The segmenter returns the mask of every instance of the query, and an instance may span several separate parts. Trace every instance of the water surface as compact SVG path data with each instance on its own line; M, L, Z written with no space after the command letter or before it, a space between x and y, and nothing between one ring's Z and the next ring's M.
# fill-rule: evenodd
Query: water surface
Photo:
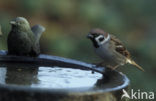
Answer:
M22 86L26 86L42 88L67 88L84 87L91 87L95 85L97 81L97 80L102 78L102 76L100 73L96 73L96 71L93 75L91 71L82 70L78 69L63 68L57 67L31 67L27 68L19 66L9 66L7 67L0 67L0 84L17 85Z

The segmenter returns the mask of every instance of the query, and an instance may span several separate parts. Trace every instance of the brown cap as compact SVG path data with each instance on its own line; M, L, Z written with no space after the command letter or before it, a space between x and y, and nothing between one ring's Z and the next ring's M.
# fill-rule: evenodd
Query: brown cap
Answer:
M109 36L108 35L108 33L103 30L99 28L94 28L96 29L92 29L90 32L90 34L104 34L105 37Z

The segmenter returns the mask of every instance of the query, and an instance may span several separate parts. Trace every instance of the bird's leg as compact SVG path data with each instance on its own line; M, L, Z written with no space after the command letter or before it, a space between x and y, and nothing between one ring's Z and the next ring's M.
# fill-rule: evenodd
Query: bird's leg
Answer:
M104 62L103 61L99 63L94 63L95 65L95 67L104 66ZM94 71L92 71L92 74L94 74Z
M106 66L104 67L111 68L113 70L114 70L119 67L119 65L113 66L109 65L105 65L104 62L101 62L95 65L98 67L101 66Z
M107 68L113 69L113 66L109 65L106 65L106 69Z
M112 70L114 70L120 66L118 65L117 65L113 67Z
M120 65L113 66L109 65L108 65L106 67L111 69L114 70Z
M93 68L95 68L100 66L104 63L102 62L98 63L91 63L94 64ZM94 74L94 71L90 72L93 74Z
M97 64L96 65L97 67L102 66L104 66L104 62L103 61Z
M106 68L110 68L110 69L114 70L120 65L113 66L109 65L105 65Z

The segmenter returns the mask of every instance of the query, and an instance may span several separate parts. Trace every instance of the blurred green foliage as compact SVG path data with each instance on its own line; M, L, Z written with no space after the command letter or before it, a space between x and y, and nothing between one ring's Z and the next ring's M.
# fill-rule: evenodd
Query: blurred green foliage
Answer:
M132 88L139 89L143 89L147 91L155 90L156 80L155 78L156 74L156 44L155 46L156 40L156 11L156 1L152 0L10 0L1 1L0 4L0 23L2 27L3 35L0 39L0 49L7 49L6 42L6 37L10 30L9 20L18 16L22 16L27 18L32 26L39 23L46 27L46 31L43 35L41 39L41 49L43 53L61 56L80 60L95 63L99 61L99 58L94 54L92 46L90 41L85 38L90 29L95 28L101 28L110 33L112 33L121 39L131 53L133 58L147 71L145 73L141 72L132 66L127 65L123 67L119 68L119 70L127 74L131 80Z

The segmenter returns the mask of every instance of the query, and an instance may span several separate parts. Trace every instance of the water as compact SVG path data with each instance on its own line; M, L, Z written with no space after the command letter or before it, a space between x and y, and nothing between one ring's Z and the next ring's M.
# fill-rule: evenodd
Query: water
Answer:
M28 68L17 66L8 66L6 67L0 67L0 84L16 85L23 86L28 86L38 88L61 88L68 88L85 87L91 87L95 85L97 81L97 80L102 78L102 76L100 73L96 73L96 71L93 75L90 71L75 69L66 68L54 67L55 68L49 67L26 67Z

